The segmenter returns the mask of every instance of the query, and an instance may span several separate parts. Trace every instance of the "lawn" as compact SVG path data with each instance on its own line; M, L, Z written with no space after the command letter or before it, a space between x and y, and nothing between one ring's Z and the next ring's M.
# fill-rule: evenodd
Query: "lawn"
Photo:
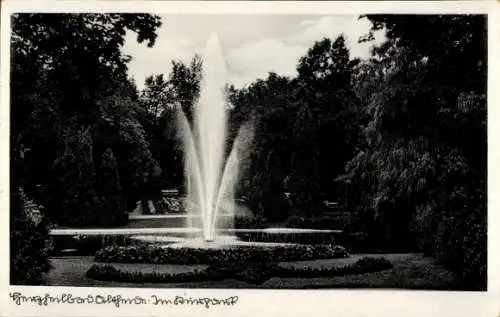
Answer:
M47 274L47 283L52 286L118 287L173 288L297 288L301 289L310 288L370 288L460 290L460 283L451 272L431 258L411 253L413 254L355 254L345 259L337 259L291 262L280 264L286 266L294 266L323 267L340 266L352 263L365 256L376 257L383 257L389 260L393 265L392 269L376 273L324 278L272 278L261 285L253 285L238 280L230 279L215 281L184 283L160 284L136 284L98 281L86 278L85 273L93 263L93 257L56 257L50 259L54 268ZM168 272L187 272L205 267L201 265L161 265L139 264L112 264L123 270L139 270L145 272L155 271Z

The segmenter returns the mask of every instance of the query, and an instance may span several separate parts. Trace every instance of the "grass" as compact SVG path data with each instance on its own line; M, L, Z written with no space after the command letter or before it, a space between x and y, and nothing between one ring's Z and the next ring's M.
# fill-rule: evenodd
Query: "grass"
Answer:
M87 270L94 264L93 257L60 257L50 259L54 268L47 276L47 284L54 286L118 287L125 287L134 288L138 287L155 288L291 288L299 289L316 288L373 288L447 290L460 290L460 284L453 274L433 259L419 254L386 254L382 255L366 254L356 254L346 259L335 259L291 262L280 264L286 266L311 267L340 266L355 262L365 256L386 258L394 265L393 269L375 273L324 278L309 278L305 279L293 278L272 278L263 284L257 286L233 279L218 281L196 282L190 283L154 284L141 284L106 282L89 279L84 276ZM204 266L181 265L117 264L113 264L118 268L126 270L156 271L167 272L187 272Z

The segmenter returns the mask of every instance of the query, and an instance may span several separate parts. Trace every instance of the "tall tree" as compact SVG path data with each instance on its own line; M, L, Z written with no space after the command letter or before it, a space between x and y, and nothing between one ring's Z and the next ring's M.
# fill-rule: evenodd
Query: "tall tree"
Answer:
M324 199L338 199L338 191L334 179L343 172L344 165L354 154L359 138L360 131L358 114L359 110L359 102L354 89L354 71L358 61L350 58L344 36L340 35L333 41L327 38L315 43L300 60L297 68L299 87L297 97L302 109L300 109L297 126L297 140L302 139L298 144L297 153L309 146L309 150L302 160L297 160L296 170L312 168L296 181L305 188L299 192L303 193L308 187L310 191L311 201L320 202ZM311 206L303 207L307 209L316 208ZM313 161L307 162L308 157Z
M124 203L123 196L117 163L116 159L112 150L109 148L103 153L99 168L97 172L98 179L97 190L97 194L100 200L100 212L105 214L104 219L105 217L104 226L109 222L109 225L125 224L128 219L128 215L125 209L126 205Z
M166 77L162 74L149 76L145 82L145 88L142 92L140 98L143 110L140 114L141 122L146 130L154 159L159 163L163 172L162 177L165 185L180 187L183 181L181 148L178 133L177 111L182 109L191 121L192 119L192 112L198 97L202 73L202 59L196 54L188 65L178 61L172 61L172 70Z
M52 171L53 178L48 189L49 196L47 200L47 210L52 219L61 225L80 226L90 226L100 224L99 218L100 212L99 199L95 190L95 167L92 149L93 142L91 136L89 128L81 128L76 124L66 128L64 136L65 146L63 151L54 164Z
M382 29L386 29L387 39L382 45L374 48L370 67L376 71L370 73L371 85L364 85L359 92L366 94L367 110L370 119L366 127L366 147L348 164L346 180L358 193L362 187L363 196L358 211L373 221L372 242L381 237L389 246L390 241L408 242L417 234L416 242L427 251L454 267L467 281L482 281L475 287L484 287L486 259L485 210L486 160L486 97L485 18L481 16L377 16L367 16L374 26L366 39L372 38L372 32ZM465 238L463 246L452 242ZM414 25L421 26L417 32Z
M246 88L238 90L229 87L230 97L230 102L233 106L231 116L234 121L231 126L233 137L241 124L248 120L253 124L255 134L250 151L249 165L242 177L239 192L247 197L251 209L271 220L283 220L291 211L285 196L287 176L290 172L290 156L292 145L292 124L295 112L293 101L293 84L289 78L280 76L271 72L265 80L258 80Z

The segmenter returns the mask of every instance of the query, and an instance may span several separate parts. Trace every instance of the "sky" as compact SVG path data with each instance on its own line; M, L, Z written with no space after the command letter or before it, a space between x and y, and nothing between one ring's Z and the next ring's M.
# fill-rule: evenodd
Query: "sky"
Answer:
M373 43L358 43L359 38L368 32L370 25L366 19L359 20L357 16L345 15L324 16L313 15L195 15L175 14L161 16L162 22L155 45L149 49L146 44L137 44L135 33L128 33L122 52L131 56L132 60L129 65L129 76L134 78L139 89L143 89L145 78L153 74L168 74L171 70L171 60L180 60L188 64L196 53L202 55L209 34L213 31L218 35L227 69L227 82L240 88L260 78L264 79L270 71L285 76L295 76L298 59L317 41L325 37L333 39L344 33L352 57L368 58ZM383 34L379 33L376 37L375 44L383 41Z

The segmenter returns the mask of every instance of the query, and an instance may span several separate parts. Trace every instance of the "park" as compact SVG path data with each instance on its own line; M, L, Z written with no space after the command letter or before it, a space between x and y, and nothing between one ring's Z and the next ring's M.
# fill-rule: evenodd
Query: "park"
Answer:
M15 285L176 288L342 289L357 288L485 291L486 287L486 61L484 16L414 16L372 15L358 17L369 21L371 27L359 42L372 43L375 32L385 32L384 42L373 44L369 59L352 58L345 36L314 39L314 44L297 60L295 77L273 73L240 87L231 84L230 67L218 33L210 32L202 50L187 63L173 60L169 74L150 74L140 90L126 68L132 57L122 52L126 32L136 33L137 42L154 48L164 17L146 14L17 14L12 17L11 95L10 280ZM411 27L416 23L433 31L432 37Z

